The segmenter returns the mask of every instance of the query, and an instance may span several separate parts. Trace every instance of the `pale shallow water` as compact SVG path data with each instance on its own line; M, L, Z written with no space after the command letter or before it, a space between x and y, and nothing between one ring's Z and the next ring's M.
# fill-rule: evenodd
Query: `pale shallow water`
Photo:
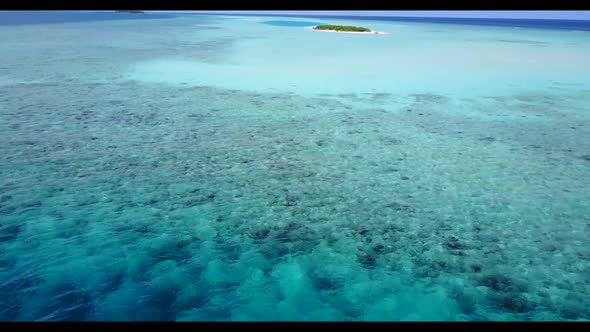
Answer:
M415 23L320 20L324 23L361 25L389 35L328 34L311 31L305 26L275 26L264 21L313 21L309 19L189 16L176 18L11 26L0 28L0 320L587 320L590 316L590 185L590 92L590 33Z

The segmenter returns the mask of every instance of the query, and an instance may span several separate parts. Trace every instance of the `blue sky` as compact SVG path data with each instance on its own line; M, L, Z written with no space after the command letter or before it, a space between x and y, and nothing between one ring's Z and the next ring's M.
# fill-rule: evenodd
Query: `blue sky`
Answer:
M343 11L327 11L322 11L230 11L232 13L255 14L259 14L263 13L268 14L306 15L326 15L375 16L403 16L426 17L462 17L485 18L516 18L539 19L562 19L585 20L590 20L590 11L471 11L467 10L463 11L456 11L452 10L446 11ZM185 12L214 13L227 13L228 11L182 11Z

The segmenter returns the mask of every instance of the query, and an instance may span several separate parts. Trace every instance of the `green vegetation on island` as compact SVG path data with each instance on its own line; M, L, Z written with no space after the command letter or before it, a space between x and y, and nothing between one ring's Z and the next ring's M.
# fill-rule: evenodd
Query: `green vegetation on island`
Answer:
M371 32L371 30L367 28L361 27L350 26L334 25L319 25L315 27L312 29L317 30L327 30L338 31L359 32Z

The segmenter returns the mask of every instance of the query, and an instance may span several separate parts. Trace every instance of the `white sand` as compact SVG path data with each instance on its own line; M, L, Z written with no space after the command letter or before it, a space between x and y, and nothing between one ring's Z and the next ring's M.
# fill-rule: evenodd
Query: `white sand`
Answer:
M327 32L340 33L359 34L372 34L370 35L377 34L389 34L386 32L373 31L365 32L349 31L345 31L327 30L319 30L313 29L316 27L311 27L310 30L314 31Z

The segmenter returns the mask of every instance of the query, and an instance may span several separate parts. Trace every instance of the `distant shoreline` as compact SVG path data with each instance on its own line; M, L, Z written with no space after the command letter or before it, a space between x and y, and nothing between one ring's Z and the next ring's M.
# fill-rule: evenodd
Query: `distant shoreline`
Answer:
M116 10L113 12L119 13L136 14L144 14L145 12L141 10Z

